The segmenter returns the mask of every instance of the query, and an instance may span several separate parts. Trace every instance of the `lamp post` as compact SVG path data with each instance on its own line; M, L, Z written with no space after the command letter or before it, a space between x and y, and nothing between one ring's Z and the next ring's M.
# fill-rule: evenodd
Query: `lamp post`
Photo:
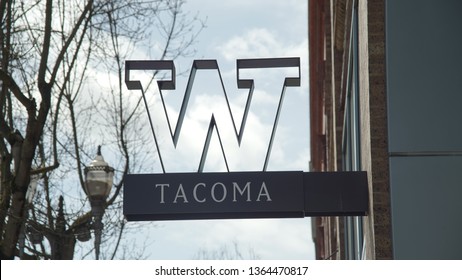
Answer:
M97 155L90 165L84 169L85 177L85 191L90 201L94 222L93 227L95 234L95 247L96 259L99 259L99 252L101 240L101 235L103 227L102 219L106 206L106 199L110 192L113 184L114 168L110 167L107 162L105 162L101 154L101 146L98 146L98 150Z

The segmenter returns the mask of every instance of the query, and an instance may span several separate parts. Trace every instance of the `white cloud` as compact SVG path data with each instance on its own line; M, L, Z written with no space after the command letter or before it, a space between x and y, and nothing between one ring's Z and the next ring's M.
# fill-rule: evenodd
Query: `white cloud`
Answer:
M200 250L212 251L223 245L232 245L232 242L237 242L244 250L251 249L262 259L314 259L314 249L311 240L311 226L308 218L302 219L258 219L236 220L182 221L161 222L156 224L161 226L156 232L157 242L152 245L152 251L155 252L152 257L156 259L187 259L193 258ZM179 248L177 252L172 252L170 248Z
M247 31L243 34L234 36L227 41L217 46L216 49L226 60L233 61L237 58L251 58L264 57L305 56L307 55L307 38L303 38L299 42L295 41L288 42L282 39L276 31L271 31L266 28L254 28Z
M267 29L261 28L249 30L242 36L236 36L232 38L221 46L217 47L220 49L222 55L228 60L234 60L237 58L260 57L264 57L273 56L274 51L279 52L281 47L278 41L274 38L275 36L270 32Z

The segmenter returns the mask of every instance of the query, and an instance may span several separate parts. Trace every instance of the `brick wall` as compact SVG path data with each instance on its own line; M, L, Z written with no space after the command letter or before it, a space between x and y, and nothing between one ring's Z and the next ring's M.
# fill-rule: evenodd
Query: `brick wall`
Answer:
M347 66L349 50L351 15L354 2L358 9L359 47L359 73L361 140L361 167L368 172L370 200L370 211L368 216L363 219L366 259L392 259L392 254L389 181L386 92L385 51L385 0L336 0L310 0L310 58L311 142L311 156L313 171L336 171L341 169L342 155L342 135L346 88ZM344 236L342 218L326 217L315 218L317 258L344 258L343 245Z
M384 0L369 0L367 1L359 1L359 40L360 88L362 164L364 169L368 171L369 180L370 202L371 213L365 220L366 257L378 259L392 259L391 224L390 202L387 123L386 71L385 70L385 5Z

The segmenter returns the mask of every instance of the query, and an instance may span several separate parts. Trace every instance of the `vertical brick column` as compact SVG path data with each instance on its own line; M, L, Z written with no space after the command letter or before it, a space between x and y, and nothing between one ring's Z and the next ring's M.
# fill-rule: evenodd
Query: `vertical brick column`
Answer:
M387 111L385 51L385 0L368 0L367 2L359 1L359 36L360 78L361 126L362 164L364 169L368 171L370 192L370 201L372 212L365 222L366 254L368 258L383 259L393 259L392 242L390 192L388 146Z

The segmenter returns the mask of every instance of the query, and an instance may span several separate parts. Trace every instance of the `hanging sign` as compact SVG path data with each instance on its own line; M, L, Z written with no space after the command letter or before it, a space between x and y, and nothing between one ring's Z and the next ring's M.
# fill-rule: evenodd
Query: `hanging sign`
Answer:
M365 172L304 172L291 171L287 172L243 172L144 174L129 175L125 178L123 211L128 221L167 220L202 219L251 218L289 218L311 216L338 216L365 215L367 211L367 177Z
M176 88L176 72L174 62L170 60L141 60L126 61L125 74L125 82L128 89L140 91L144 101L158 156L162 168L163 174L131 174L124 177L124 215L130 221L196 219L250 218L280 218L314 216L341 216L366 215L368 207L368 197L367 176L365 172L303 172L299 171L279 172L266 172L281 110L286 88L300 86L301 71L299 57L273 58L241 59L236 60L236 73L238 89L248 89L246 104L238 125L234 118L217 60L194 60L175 127L171 124L162 93ZM182 125L186 115L195 77L198 71L216 71L223 89L223 97L226 102L238 145L242 141L255 85L253 79L243 79L240 75L242 69L295 68L297 73L286 76L282 83L280 97L263 166L263 172L230 172L226 155L213 112L210 117L209 127L199 163L197 173L166 173L154 126L156 120L152 120L142 83L130 71L169 71L170 76L158 79L157 84L169 130L172 142L176 146L180 138ZM206 159L211 139L214 132L218 137L227 172L221 173L202 173Z

